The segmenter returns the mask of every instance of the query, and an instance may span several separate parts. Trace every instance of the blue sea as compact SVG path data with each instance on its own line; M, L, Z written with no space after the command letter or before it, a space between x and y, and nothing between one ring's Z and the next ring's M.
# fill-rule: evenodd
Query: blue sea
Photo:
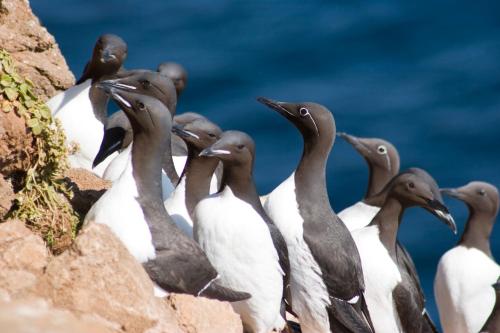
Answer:
M102 33L118 33L129 45L127 68L154 68L163 61L178 61L190 72L188 85L178 104L178 112L195 111L206 115L225 129L239 129L247 132L256 140L257 150L255 176L259 191L266 194L293 171L300 157L302 144L298 132L282 118L257 102L256 97L263 96L286 101L312 101L324 104L333 112L338 130L361 136L385 138L395 144L402 158L402 168L417 166L429 171L442 187L460 186L472 180L485 180L500 187L500 2L496 1L262 1L207 1L58 0L30 2L34 11L58 42L72 71L79 76L91 54L94 41ZM414 208L406 212L398 235L415 260L427 298L429 312L437 323L438 317L433 294L433 281L439 257L459 240L446 226L422 209ZM332 205L338 211L360 200L365 192L368 170L364 161L347 143L337 140L328 165L328 187ZM453 200L446 200L462 232L467 216L466 206ZM496 226L492 236L492 252L500 259L500 226Z

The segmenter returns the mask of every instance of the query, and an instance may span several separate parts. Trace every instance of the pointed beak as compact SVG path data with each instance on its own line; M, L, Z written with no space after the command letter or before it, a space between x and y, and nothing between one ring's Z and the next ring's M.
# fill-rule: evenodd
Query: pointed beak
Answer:
M291 112L287 108L288 103L284 102L275 101L264 97L259 97L258 96L257 101L263 104L276 111L282 115L286 117L291 117L296 118L296 115Z
M463 200L464 198L464 194L459 190L461 189L453 188L445 188L440 190L442 194L443 194L456 199Z
M134 86L126 83L124 83L122 79L108 79L110 80L105 80L98 83L97 82L97 87L109 94L111 89L116 89L130 91L134 91L138 89Z
M105 51L104 49L102 56L100 60L103 63L105 63L111 60L116 59L116 57L112 52L111 50L107 49Z
M212 146L213 147L209 147L200 152L199 156L211 157L215 157L227 155L230 155L231 153L230 151L222 149L218 149Z
M348 143L354 147L361 155L369 154L371 153L369 149L366 146L362 139L344 132L340 132L336 135L343 139Z
M447 225L452 230L454 234L457 234L457 227L455 222L447 207L441 202L439 200L433 199L435 200L430 200L428 203L428 207L426 207L430 212Z
M100 148L92 164L92 168L94 168L102 162L109 156L116 151L118 151L122 146L126 131L120 127L113 127L115 128L106 129L102 140Z
M191 138L200 139L198 135L190 131L183 128L184 126L176 124L172 126L172 132L182 138Z

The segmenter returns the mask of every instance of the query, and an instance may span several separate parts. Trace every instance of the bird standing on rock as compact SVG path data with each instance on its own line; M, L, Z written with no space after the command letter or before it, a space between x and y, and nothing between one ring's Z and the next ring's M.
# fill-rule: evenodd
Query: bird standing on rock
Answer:
M292 308L299 319L303 333L351 332L373 332L371 321L364 297L364 288L363 273L358 251L348 230L331 208L326 187L326 163L335 138L335 124L331 112L323 106L315 103L292 103L278 102L265 98L257 99L283 116L295 125L302 135L304 142L303 154L298 166L291 176L268 195L264 208L283 236L287 244L291 267L290 291Z
M417 292L414 288L411 277L405 276L409 271L400 268L400 259L401 253L396 245L397 234L405 210L410 207L419 206L429 211L455 230L454 222L439 194L439 189L434 181L425 171L418 169L411 169L393 178L385 188L377 195L384 199L381 208L368 226L355 230L352 234L360 253L366 288L366 298L376 332L397 333L401 332L414 333L425 332L426 327L421 308L413 294Z
M469 209L469 215L464 232L458 244L443 255L439 262L434 284L434 292L444 333L463 333L478 332L485 323L495 304L495 292L491 287L497 280L500 275L500 267L495 260L492 254L489 240L499 209L499 194L497 188L488 183L475 181L457 189L444 189L442 193L465 202Z
M281 330L285 325L285 319L282 312L283 287L285 271L281 265L279 252L287 250L277 248L269 224L270 222L261 205L253 179L253 167L255 156L255 146L253 141L246 133L235 131L226 131L217 142L202 151L199 155L220 159L223 164L223 178L220 192L200 201L194 211L194 236L220 274L222 284L230 288L247 291L252 295L250 299L232 304L235 311L241 316L245 330L250 333L267 333L274 329Z
M107 112L108 96L96 87L97 83L105 77L116 73L120 71L127 55L127 45L120 37L110 34L106 34L99 37L95 45L91 59L87 64L81 77L74 86L50 99L47 104L51 111L54 118L59 119L66 135L67 141L72 151L68 157L70 166L74 168L83 168L101 176L106 166L111 160L109 159L98 168L93 171L92 162L98 151L103 135L103 127L106 122Z
M155 98L119 89L114 85L103 85L106 90L125 113L129 120L133 129L133 140L130 157L125 170L120 177L106 193L92 206L85 219L85 223L100 223L108 225L137 260L142 263L150 277L155 283L157 296L165 292L184 293L230 301L237 301L250 298L249 294L232 290L219 285L217 272L199 246L176 226L165 209L162 201L161 173L163 161L163 152L170 146L171 114L165 104Z

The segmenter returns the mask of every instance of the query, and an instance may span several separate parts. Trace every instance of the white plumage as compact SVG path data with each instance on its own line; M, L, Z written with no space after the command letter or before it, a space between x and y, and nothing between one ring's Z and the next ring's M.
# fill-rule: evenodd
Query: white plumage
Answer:
M500 268L498 264L484 253L476 248L470 248L460 245L446 252L439 261L434 287L435 296L444 333L464 333L479 332L493 309L495 302L495 292L492 286L497 280L500 275Z
M191 238L193 238L193 222L187 210L185 202L186 194L186 180L183 176L175 189L168 198L164 201L165 208L176 224L185 234Z
M110 156L97 167L92 170L92 163L99 150L104 133L103 124L96 118L89 94L91 87L91 78L82 83L74 86L50 99L47 103L54 117L59 119L67 137L67 143L71 146L76 146L76 151L68 156L68 160L72 168L83 168L100 176L102 175L107 165L116 155Z
M114 182L111 188L105 192L99 200L94 204L86 215L84 223L99 223L107 225L122 242L133 256L142 263L155 258L155 252L150 231L141 208L137 200L138 194L136 184L132 172L132 165L129 153L128 165L118 180ZM131 150L131 145L127 149Z
M365 297L373 324L376 332L391 333L398 333L402 332L401 324L395 306L392 293L394 289L402 280L398 267L391 257L388 251L379 238L379 227L375 225L353 231L352 235L358 249L360 256L364 275L365 287Z
M355 230L360 229L367 226L372 220L379 211L381 207L372 206L360 201L355 204L351 206L346 208L339 213L338 212L338 217L343 221L346 226L351 232Z
M244 301L232 303L233 308L241 317L246 328L255 333L269 333L273 328L282 329L285 323L280 314L280 309L283 287L283 272L279 264L279 258L272 241L268 227L259 214L247 203L234 196L228 185L223 192L211 196L201 201L195 208L195 219L194 232L195 238L207 255L210 261L219 272L221 284L232 289L244 291L250 293L253 297Z
M321 269L315 261L309 248L303 237L303 220L299 212L295 192L295 174L292 175L267 196L264 207L267 213L281 232L287 244L291 269L291 276L290 281L293 310L298 315L303 333L330 333L329 320L326 308L331 304L326 286L322 278Z

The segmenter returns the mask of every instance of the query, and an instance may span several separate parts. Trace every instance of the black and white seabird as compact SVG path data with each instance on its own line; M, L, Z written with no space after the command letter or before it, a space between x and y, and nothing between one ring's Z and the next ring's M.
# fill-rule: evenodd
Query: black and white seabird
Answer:
M368 199L379 193L392 178L399 173L400 164L400 160L398 152L394 146L389 142L378 138L362 138L353 136L346 133L339 133L338 135L352 145L360 155L361 154L368 164L369 170L368 186L364 198L355 204L342 210L338 215L350 231L364 227L369 224L381 207L372 205L365 203Z
M346 133L337 134L344 139L354 147L365 159L369 167L369 178L367 191L363 199L354 205L343 210L338 215L346 225L351 232L364 227L368 225L379 211L385 201L384 191L382 195L378 195L395 175L399 174L400 162L399 153L395 147L390 142L377 138L362 138L353 136ZM418 308L423 315L421 318L421 333L432 333L437 332L437 328L427 312L425 308L425 296L418 275L416 267L409 253L399 241L396 241L396 249L399 269L403 272L402 277L404 279L403 283L411 290L411 295L412 301ZM419 169L410 169L414 172L425 178L429 183L435 183L432 177L423 170ZM438 189L438 185L434 184L435 196L441 198Z
M441 258L439 262L434 284L434 292L444 333L478 332L485 323L495 304L495 292L490 286L496 282L500 274L500 268L492 254L489 240L499 209L499 193L496 187L490 184L483 182L474 181L460 188L443 190L443 193L460 200L467 204L469 211L469 216L462 237L456 246L445 253Z
M165 62L158 65L157 71L161 74L171 79L175 86L177 93L178 98L184 90L187 84L188 77L187 72L182 65L174 62Z
M110 34L106 34L99 37L95 45L91 59L87 64L81 77L74 86L50 99L47 103L54 117L60 121L65 133L68 143L74 151L68 157L70 166L82 168L93 172L100 176L111 159L104 163L99 168L92 170L92 162L99 149L103 134L103 126L106 121L107 112L108 96L96 87L96 83L104 77L119 72L126 58L127 52L127 45L120 37Z
M264 207L269 216L281 232L287 243L291 267L291 275L290 284L292 309L299 318L302 332L307 333L348 332L372 332L371 322L364 297L364 284L360 258L354 242L348 230L331 208L326 187L326 163L335 139L335 123L331 112L323 106L313 103L290 103L278 102L259 97L259 101L277 111L295 125L302 135L304 142L304 150L298 166L291 176L269 194Z
M211 181L214 171L219 163L217 159L210 158L199 156L200 152L214 144L220 138L222 131L217 125L204 118L200 118L182 125L174 125L172 131L177 135L183 138L188 148L188 154L187 161L179 182L172 194L165 202L165 207L172 218L180 229L184 231L186 235L193 238L193 222L191 216L194 210L194 206L202 199L208 196L211 192Z
M500 333L500 276L497 281L493 286L494 289L496 294L496 300L494 308L485 324L481 330L480 333Z
M439 194L439 189L436 184L425 171L413 168L394 177L379 195L384 197L384 202L380 210L368 226L354 231L352 234L360 253L363 269L366 288L366 299L376 332L393 333L405 332L410 333L424 332L426 328L420 304L416 302L414 286L411 277L405 276L408 272L400 267L400 253L396 245L397 234L405 209L410 207L419 206L429 211L452 228L452 231L456 229L454 222Z
M279 251L276 247L269 226L270 221L261 205L253 179L253 165L255 157L255 146L253 141L247 134L237 131L226 131L216 143L200 152L200 156L215 157L223 162L223 178L220 192L205 199L198 203L194 211L194 236L220 274L222 284L233 289L244 290L253 295L251 299L231 304L242 319L245 330L250 333L267 333L274 329L279 331L285 327L285 320L282 311L285 272L281 266Z
M237 301L249 298L250 294L237 292L219 285L217 272L199 246L176 226L166 211L162 200L161 175L164 150L170 145L171 113L164 104L155 98L109 87L108 91L113 99L127 115L132 126L134 135L131 155L127 167L121 176L90 210L86 217L86 223L101 223L109 226L136 259L142 263L145 269L158 288L155 290L205 296L222 300Z

